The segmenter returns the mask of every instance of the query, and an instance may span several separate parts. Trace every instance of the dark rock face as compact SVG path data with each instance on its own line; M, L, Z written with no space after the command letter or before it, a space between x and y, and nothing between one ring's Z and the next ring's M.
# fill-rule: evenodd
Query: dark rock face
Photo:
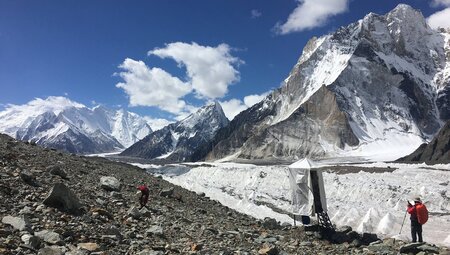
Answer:
M344 148L345 144L353 146L359 143L358 139L353 133L350 127L345 113L340 110L336 101L336 97L327 87L323 86L304 104L299 107L289 118L283 121L262 130L261 134L255 134L249 139L241 149L241 157L250 159L267 158L271 157L280 158L280 157L294 159L300 155L316 158L325 155L325 151L319 146L320 142L326 142L339 148Z
M423 144L415 151L411 154L405 157L399 159L396 161L407 162L415 162L438 163L442 163L446 164L450 163L450 121L449 120L429 144Z
M136 157L147 159L163 158L167 161L191 161L195 160L192 155L195 151L205 147L208 148L208 144L220 128L227 126L229 122L224 113L219 103L216 103L203 107L183 120L169 125L160 130L154 132L147 136L124 151L119 155L123 156Z

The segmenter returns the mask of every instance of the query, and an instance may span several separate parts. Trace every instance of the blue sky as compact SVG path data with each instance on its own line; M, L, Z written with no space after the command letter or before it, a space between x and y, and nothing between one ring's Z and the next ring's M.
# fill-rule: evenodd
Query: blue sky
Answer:
M270 90L279 87L297 61L306 42L313 36L320 36L359 19L369 12L384 14L400 3L406 3L422 11L425 17L435 14L434 23L446 25L450 12L450 0L413 0L407 1L385 0L370 1L360 0L212 0L99 1L70 1L66 0L44 1L0 0L0 104L24 104L37 97L64 96L90 107L100 103L110 107L122 107L148 117L155 127L180 118L211 100L219 100L230 117L260 99Z

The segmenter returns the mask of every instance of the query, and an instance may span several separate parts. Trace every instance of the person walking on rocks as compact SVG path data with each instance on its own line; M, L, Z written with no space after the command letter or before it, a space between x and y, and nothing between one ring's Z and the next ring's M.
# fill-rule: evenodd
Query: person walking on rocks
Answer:
M137 193L139 194L140 191L141 194L139 201L141 206L140 210L141 209L146 206L146 205L148 201L149 195L149 191L148 187L144 184L137 187L137 188L139 191Z
M428 212L425 206L422 202L419 196L414 199L414 205L412 205L408 200L407 211L411 216L410 215L411 224L411 228L412 242L416 242L418 237L418 242L423 242L422 233L422 226L428 219Z

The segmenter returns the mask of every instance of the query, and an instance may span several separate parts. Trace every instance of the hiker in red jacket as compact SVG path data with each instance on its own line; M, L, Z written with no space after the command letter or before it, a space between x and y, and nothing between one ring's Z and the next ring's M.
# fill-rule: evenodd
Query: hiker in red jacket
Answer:
M421 199L417 196L414 200L414 205L412 205L408 200L408 206L407 210L409 214L411 214L410 218L411 222L411 228L412 242L416 242L417 241L417 237L418 235L418 240L419 242L423 242L422 235L422 226L419 222L417 215L417 211L416 207L422 203Z
M139 201L141 206L140 210L141 209L147 204L149 196L149 191L148 187L144 184L137 187L138 190L140 190L141 194ZM138 192L139 194L139 191Z

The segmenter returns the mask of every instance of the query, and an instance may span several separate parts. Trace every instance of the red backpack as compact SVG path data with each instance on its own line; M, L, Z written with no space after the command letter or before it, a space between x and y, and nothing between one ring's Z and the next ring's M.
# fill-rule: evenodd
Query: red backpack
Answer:
M418 223L422 225L426 223L428 219L428 211L425 205L421 203L415 205L417 215Z

